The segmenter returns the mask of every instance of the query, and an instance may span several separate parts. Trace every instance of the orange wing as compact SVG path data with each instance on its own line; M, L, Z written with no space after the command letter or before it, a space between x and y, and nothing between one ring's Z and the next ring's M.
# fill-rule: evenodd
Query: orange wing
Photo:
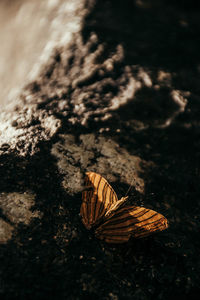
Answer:
M118 201L117 195L105 178L98 174L93 172L87 172L85 180L86 188L91 187L92 191L87 191L87 190L82 193L82 203L80 213L82 217L82 221L88 230L93 226L97 225L102 218L113 208Z
M130 238L132 236L136 238L140 238L145 237L155 232L164 230L164 229L168 228L168 222L166 218L162 215L152 210L141 207L128 206L122 208L118 210L109 218L101 225L96 229L95 233L98 238L103 240L109 243L122 243L127 242Z

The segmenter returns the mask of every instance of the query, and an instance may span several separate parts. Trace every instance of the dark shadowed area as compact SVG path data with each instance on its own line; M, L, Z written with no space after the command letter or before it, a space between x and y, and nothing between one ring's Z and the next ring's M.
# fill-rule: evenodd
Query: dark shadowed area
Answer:
M16 51L14 63L25 61L28 67L23 69L19 83L10 64L1 62L5 85L11 96L7 98L10 104L6 106L7 92L1 95L4 106L0 113L0 295L5 299L99 299L112 300L131 299L140 300L167 299L197 300L199 291L200 271L199 249L200 217L200 124L199 120L200 102L199 79L200 75L199 42L200 31L199 4L194 1L159 1L143 0L113 1L84 0L64 1L47 1L9 1L9 9L2 0L0 13L5 12L0 33L8 53L13 53L13 43L23 28L8 28L21 10L29 11L26 24L43 24L48 6L49 10L48 21L33 37L42 46L35 49L31 37L22 41L29 47L30 59ZM144 239L131 238L128 243L119 245L106 244L97 239L81 222L80 211L84 174L88 170L101 174L111 183L119 198L125 195L130 185L129 204L147 207L163 214L169 220L169 229ZM37 65L37 72L30 71ZM25 72L30 73L28 81ZM18 95L13 92L17 87Z

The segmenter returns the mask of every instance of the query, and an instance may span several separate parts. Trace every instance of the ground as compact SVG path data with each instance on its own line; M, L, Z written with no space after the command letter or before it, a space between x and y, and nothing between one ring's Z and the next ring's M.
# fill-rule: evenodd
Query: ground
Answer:
M0 113L0 172L1 176L0 189L0 293L4 299L43 299L47 297L54 299L172 299L198 299L200 274L199 246L200 212L199 195L200 164L199 98L199 28L199 7L188 1L180 2L150 1L128 1L123 5L116 1L86 1L81 30L75 33L69 43L55 49L48 61L42 67L40 74L24 88L14 104ZM128 243L120 245L109 245L100 241L82 225L80 214L81 192L84 186L84 173L89 170L100 173L112 184L119 198L125 194L130 185L129 203L144 206L162 213L170 222L167 230L144 239L131 239Z

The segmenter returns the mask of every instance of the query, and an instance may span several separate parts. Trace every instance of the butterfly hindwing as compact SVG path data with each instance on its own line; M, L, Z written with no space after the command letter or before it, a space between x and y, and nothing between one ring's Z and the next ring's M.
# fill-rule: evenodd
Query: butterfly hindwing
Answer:
M117 195L105 178L98 174L93 172L87 172L86 174L85 183L86 187L92 187L88 190L85 190L82 194L82 202L81 209L80 213L82 217L82 221L88 230L93 226L97 225L98 223L105 215L118 201Z
M119 209L105 222L96 229L95 233L98 238L103 240L109 243L122 243L127 242L130 238L132 236L136 238L140 238L145 237L155 232L164 230L168 227L168 223L166 218L162 215L152 210L142 207L132 206L128 206Z

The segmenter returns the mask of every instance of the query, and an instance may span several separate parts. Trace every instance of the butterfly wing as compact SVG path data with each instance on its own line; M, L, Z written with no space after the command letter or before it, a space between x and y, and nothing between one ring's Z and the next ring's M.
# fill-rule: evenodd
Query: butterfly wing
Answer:
M83 191L82 196L82 203L80 213L82 217L82 221L88 230L93 226L98 224L98 223L104 216L118 201L117 195L105 178L98 174L93 172L87 172L85 180L86 189L91 186L91 189Z
M145 237L155 232L164 230L168 227L168 223L166 218L162 215L152 210L141 207L128 206L119 209L105 222L96 229L95 233L98 238L103 240L109 243L122 243L127 242L130 238L132 236L136 238L140 238Z

